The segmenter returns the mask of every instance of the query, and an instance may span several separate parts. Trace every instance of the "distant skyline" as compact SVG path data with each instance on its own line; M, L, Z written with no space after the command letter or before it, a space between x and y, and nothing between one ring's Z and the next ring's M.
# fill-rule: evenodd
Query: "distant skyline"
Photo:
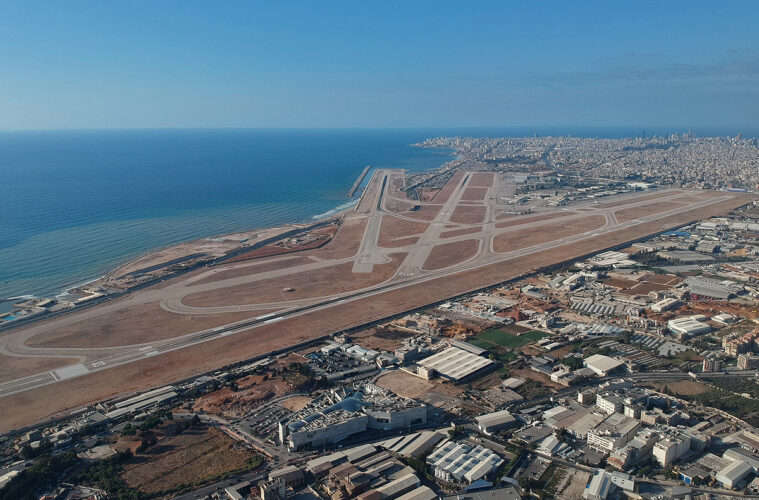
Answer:
M208 127L384 128L389 127L581 127L628 126L651 127L754 127L759 113L759 1L703 2L699 1L573 2L263 2L215 3L179 0L154 2L37 1L0 3L0 126L1 130Z

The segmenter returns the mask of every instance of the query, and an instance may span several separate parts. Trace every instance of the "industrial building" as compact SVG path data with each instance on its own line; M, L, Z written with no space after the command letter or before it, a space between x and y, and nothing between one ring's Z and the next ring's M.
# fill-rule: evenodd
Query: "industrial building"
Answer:
M433 491L422 485L413 468L403 463L386 451L381 451L372 445L363 445L312 460L307 463L307 468L319 481L328 498L357 498L363 500L401 499L408 500L431 500L435 497Z
M604 377L615 371L624 365L623 362L611 357L599 354L590 356L584 360L584 365L594 371L599 376Z
M658 313L669 310L674 309L680 306L681 302L674 298L669 297L655 303L651 306L651 310Z
M442 497L445 500L521 500L522 498L515 486L510 485L508 486L495 489L489 489L485 491L467 491L450 496Z
M436 375L457 382L473 376L495 366L493 361L484 357L477 355L457 347L450 347L423 360L418 363L422 370L428 374L428 378L432 378Z
M723 454L723 458L724 458L730 461L741 461L746 463L751 466L755 474L759 473L759 457L756 456L748 452L741 448L733 448L726 450Z
M687 338L692 336L711 332L711 327L707 324L703 322L707 318L701 315L694 315L670 320L667 324L668 329L680 338Z
M500 431L513 427L517 424L516 418L511 413L506 410L496 412L487 414L476 417L475 420L480 430L487 435L491 435Z
M708 299L727 300L734 296L742 287L728 280L722 281L699 277L688 277L685 282L689 289L691 295L699 298Z
M423 456L438 443L443 440L445 436L441 433L436 431L424 431L407 435L394 437L385 441L378 443L379 446L399 455L404 456L418 458Z
M492 451L479 445L474 447L464 443L459 443L445 439L427 458L426 462L433 470L435 476L445 481L471 483L486 476L502 465L503 459Z
M412 399L400 397L373 384L364 384L355 389L336 390L314 401L279 424L279 438L282 443L287 443L289 448L293 450L308 446L319 446L331 443L336 443L352 435L369 430L385 430L409 428L426 423L427 413L425 405Z
M597 469L591 477L583 492L583 498L586 500L606 500L615 489L619 488L629 492L634 491L635 485L634 478L630 475L619 472L611 472L601 469Z
M679 433L668 436L654 444L652 456L662 467L666 467L676 461L691 449L691 439L686 433Z
M165 386L119 402L115 403L110 411L105 413L105 417L110 420L114 420L127 415L153 407L176 398L178 394L173 386Z
M625 416L619 413L612 413L597 426L588 432L587 441L589 446L600 451L610 452L621 447L631 440L640 427L640 422L634 419Z
M723 485L723 487L730 489L734 489L740 485L748 475L753 472L753 468L748 463L741 461L735 461L720 471L714 478Z

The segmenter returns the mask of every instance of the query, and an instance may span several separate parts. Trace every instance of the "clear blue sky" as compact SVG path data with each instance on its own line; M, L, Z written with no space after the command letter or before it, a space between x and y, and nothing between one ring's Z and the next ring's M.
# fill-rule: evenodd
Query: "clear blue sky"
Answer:
M0 0L0 129L175 127L360 127L573 125L584 126L754 126L759 112L759 1L670 1L588 2L302 1L75 1Z

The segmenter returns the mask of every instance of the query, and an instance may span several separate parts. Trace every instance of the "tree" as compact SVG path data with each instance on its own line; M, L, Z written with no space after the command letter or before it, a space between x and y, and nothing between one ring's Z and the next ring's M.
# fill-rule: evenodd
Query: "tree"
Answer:
M453 428L448 430L448 434L450 439L455 439L462 435L465 429L461 426L456 426Z

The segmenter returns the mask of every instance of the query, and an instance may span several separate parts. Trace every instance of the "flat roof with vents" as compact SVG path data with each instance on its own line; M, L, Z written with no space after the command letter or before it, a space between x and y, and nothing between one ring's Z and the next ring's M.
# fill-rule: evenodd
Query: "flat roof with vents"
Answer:
M492 360L479 356L456 347L450 347L419 362L420 365L426 368L435 370L441 376L456 381L461 380L481 370L495 364Z

